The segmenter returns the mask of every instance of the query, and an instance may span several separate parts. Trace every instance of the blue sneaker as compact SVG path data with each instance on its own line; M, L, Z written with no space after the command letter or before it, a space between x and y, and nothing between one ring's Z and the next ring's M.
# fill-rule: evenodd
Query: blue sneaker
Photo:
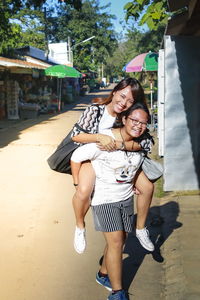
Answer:
M117 292L114 294L111 293L107 299L108 300L128 300L128 298L127 298L124 290L120 290L122 291Z
M96 282L105 287L107 290L112 291L112 289L110 281L108 275L104 277L100 277L98 273L96 275Z

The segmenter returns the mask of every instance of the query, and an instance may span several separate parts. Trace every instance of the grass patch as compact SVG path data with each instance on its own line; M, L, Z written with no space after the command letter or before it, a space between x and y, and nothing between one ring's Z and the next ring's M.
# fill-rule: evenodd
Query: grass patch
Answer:
M182 190L184 191L173 191L173 195L176 196L181 196L196 195L200 195L200 191L198 190L184 190L186 191Z
M198 190L191 190L175 191L171 191L165 192L163 189L163 185L164 181L162 176L161 178L154 183L155 188L154 193L154 197L158 198L162 198L170 195L174 197L179 196L197 195L200 195L200 191Z
M163 177L162 177L156 181L154 185L155 185L155 189L154 194L155 197L160 198L164 197L166 194L163 189Z

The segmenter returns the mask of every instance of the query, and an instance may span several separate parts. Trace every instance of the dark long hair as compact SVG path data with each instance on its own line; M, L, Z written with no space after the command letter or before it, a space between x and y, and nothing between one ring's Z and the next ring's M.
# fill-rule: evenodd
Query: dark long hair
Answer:
M108 97L109 98L97 98L93 99L93 103L101 104L105 104L105 105L109 104L112 100L113 96L114 93L123 89L129 86L131 87L132 95L134 100L134 104L140 102L138 103L142 103L146 104L145 95L144 96L144 91L140 83L137 79L128 77L120 81L114 88Z

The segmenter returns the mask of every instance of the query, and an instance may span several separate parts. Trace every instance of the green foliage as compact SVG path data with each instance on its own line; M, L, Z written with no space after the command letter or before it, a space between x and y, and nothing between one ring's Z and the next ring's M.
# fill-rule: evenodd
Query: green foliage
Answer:
M117 76L125 76L130 75L139 78L141 74L139 73L131 73L127 74L126 72L122 71L122 68L131 60L136 56L143 53L151 51L157 52L160 48L163 36L164 31L164 27L160 26L156 32L154 31L140 32L142 31L137 30L133 27L128 29L125 37L125 41L119 43L118 47L115 51L113 55L108 59L107 64L107 69L106 67L107 73L111 76L113 72Z
M29 7L25 7L13 16L13 22L17 22L20 26L21 29L20 34L20 39L17 44L17 47L21 47L29 45L30 46L38 48L44 51L47 47L45 33L45 17L44 10L39 10L32 7L28 8Z
M97 71L102 62L105 65L109 56L112 54L117 45L117 42L111 21L116 17L106 12L106 9L110 7L110 4L104 6L100 6L100 0L86 0L82 2L81 0L54 0L50 1L42 0L5 0L0 5L0 9L2 13L2 17L0 21L0 40L1 38L0 51L1 54L8 54L11 48L16 48L29 45L43 50L47 50L47 42L58 42L67 41L70 36L73 45L80 43L80 45L75 46L73 50L74 58L74 64L81 70L86 70L91 69ZM82 45L81 42L92 36L95 36L95 38Z
M11 52L10 48L13 48L27 45L28 44L45 50L46 41L45 40L45 27L48 28L47 17L45 21L44 14L44 4L48 8L48 12L49 18L57 2L57 5L63 2L71 7L76 7L74 8L80 9L82 4L82 0L55 0L48 5L48 0L4 0L0 2L0 54L7 54Z
M0 42L1 40L0 47L0 52L1 52L5 49L10 48L15 44L19 31L19 26L14 26L11 22L10 24L9 19L12 15L12 13L15 13L20 7L21 3L20 2L22 1L14 1L14 4L12 0L8 0L0 2L0 17L1 15L0 22Z
M161 47L161 45L163 38L165 27L166 26L159 26L156 31L152 31L150 30L146 32L143 34L142 35L138 43L138 53L142 53L151 51L158 52Z
M124 6L127 12L126 19L127 21L130 17L134 17L134 21L129 20L129 27L125 36L125 40L119 44L117 48L112 57L110 57L108 61L107 71L109 74L109 69L114 71L112 72L119 76L128 76L126 75L134 76L141 80L143 75L140 73L127 73L121 70L126 64L136 56L142 53L153 51L157 52L160 48L162 41L164 33L166 20L167 20L167 14L166 10L167 6L167 0L162 1L154 0L155 1L145 0L138 0L136 1L129 2ZM151 30L144 32L135 28L135 21L138 21L140 25L147 24ZM157 30L152 30L152 28L155 29Z
M163 198L166 194L163 189L164 184L163 177L160 178L160 179L156 181L154 185L155 185L155 188L154 197L161 198Z
M64 3L69 4L76 9L79 10L82 8L82 1L80 0L57 0L60 2L66 2Z
M126 48L124 43L120 43L117 48L114 52L113 55L108 58L105 68L105 72L109 77L113 77L123 76L123 73L122 68L126 63L127 62L126 57Z
M117 42L111 21L115 16L103 11L109 7L109 5L104 6L100 6L99 3L101 1L93 0L85 0L82 5L82 9L79 11L66 6L62 8L62 12L60 9L57 25L57 28L53 27L57 24L52 25L54 33L54 37L55 41L60 40L67 41L68 37L70 37L72 42L72 46L74 57L74 65L83 71L90 69L97 71L102 63L106 64L108 58L113 52L117 45ZM81 43L81 42L92 36L96 37L85 43Z
M12 51L11 49L15 48L20 40L20 36L21 30L20 26L16 24L17 25L10 24L9 27L9 31L7 27L6 30L3 30L3 28L0 28L0 41L1 39L0 48L0 53L8 54Z
M147 24L152 28L157 28L156 31L143 32L136 30L134 26L129 26L126 36L118 39L123 42L118 43L116 34L111 23L116 17L107 12L111 4L101 6L99 0L82 0L14 0L5 0L0 2L0 11L1 15L0 22L0 54L7 54L11 48L23 47L28 45L39 48L43 50L47 49L47 40L51 42L58 42L67 41L70 36L72 44L74 57L74 65L82 71L93 70L97 72L101 69L103 63L104 76L112 77L113 75L126 76L127 74L122 71L123 66L134 57L139 54L145 52L158 50L161 43L164 30L164 26L157 26L165 22L164 16L167 17L166 8L167 1L136 0L126 4L127 14L127 18L132 16L142 24ZM85 43L80 43L92 36L96 37ZM129 74L134 76L136 74Z
M155 1L147 0L135 0L131 2L129 2L123 7L126 11L126 21L133 16L134 20L138 21L139 25L143 25L146 24L150 30L157 30L159 26L162 26L166 24L169 16L169 14L167 11L168 7L167 4L167 0L153 0Z

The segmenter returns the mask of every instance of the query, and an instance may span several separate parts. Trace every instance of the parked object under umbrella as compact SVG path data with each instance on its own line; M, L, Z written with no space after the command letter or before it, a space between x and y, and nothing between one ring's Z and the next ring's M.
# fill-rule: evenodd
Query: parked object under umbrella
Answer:
M62 82L62 78L67 78L65 77L72 78L79 78L83 75L74 68L69 66L63 65L55 65L50 67L49 67L44 70L45 75L47 76L51 76L56 77L60 79L60 81L58 81L58 95L59 93L58 102L58 111L60 111L61 107L61 92Z
M152 52L151 51L147 53L143 53L139 55L134 58L124 66L123 71L128 72L156 72L158 69L158 53ZM153 109L153 83L151 79L150 82L150 87L151 95L150 93L151 105L151 112Z

